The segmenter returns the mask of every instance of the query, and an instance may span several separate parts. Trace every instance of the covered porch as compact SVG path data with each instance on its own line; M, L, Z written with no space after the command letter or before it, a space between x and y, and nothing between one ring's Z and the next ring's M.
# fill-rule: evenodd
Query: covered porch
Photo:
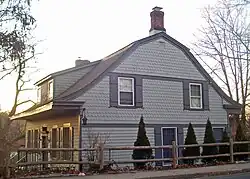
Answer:
M57 102L52 102L33 108L16 115L12 117L12 120L26 120L26 124L25 145L26 148L79 148L80 132L80 117L83 110L82 106L85 102L75 102L55 101ZM79 155L75 153L71 152L41 152L39 153L30 155L25 159L31 162L37 161L64 160L79 160Z

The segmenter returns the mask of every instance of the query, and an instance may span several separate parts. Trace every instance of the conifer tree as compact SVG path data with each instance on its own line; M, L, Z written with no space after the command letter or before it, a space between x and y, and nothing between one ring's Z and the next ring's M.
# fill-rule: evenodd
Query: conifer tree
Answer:
M242 123L240 121L237 127L235 139L235 141L247 141L246 135L245 135L242 127ZM248 144L235 144L234 147L234 153L237 152L247 152L248 150ZM241 161L242 160L246 160L248 157L248 155L236 155L235 158L235 160Z
M230 146L226 145L222 145L224 146L219 146L219 154L229 154L230 152ZM226 128L225 128L222 135L221 143L228 143L230 139L226 130ZM228 156L222 156L224 157L219 157L219 160L224 162L228 162L230 159L230 157Z
M187 134L185 141L185 145L195 144L199 144L197 142L195 133L193 127L191 123L189 123ZM187 148L183 149L183 155L184 157L193 156L200 156L200 148L198 147L185 147ZM190 164L193 165L195 160L196 159L185 159L182 161L186 164Z
M141 116L139 124L138 132L136 141L134 142L134 146L150 146L150 143L146 134L145 125L144 121L143 116ZM134 149L133 152L132 157L134 160L145 159L150 159L152 156L152 149ZM146 162L136 162L138 163L134 163L135 168L141 168L145 167Z
M213 132L212 125L209 119L207 121L205 132L204 140L204 144L209 143L216 143L216 141L214 137ZM217 146L203 146L203 150L202 155L205 156L212 155L216 155L218 152ZM211 163L217 158L206 158L202 159L203 162L206 163Z

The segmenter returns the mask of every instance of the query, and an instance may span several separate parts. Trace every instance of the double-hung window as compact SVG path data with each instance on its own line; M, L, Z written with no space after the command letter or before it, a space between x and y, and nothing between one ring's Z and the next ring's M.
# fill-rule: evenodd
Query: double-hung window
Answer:
M191 83L189 84L190 98L190 108L193 109L202 109L202 85L200 84L195 83Z
M120 77L118 77L118 105L123 106L134 106L135 101L134 100L134 78Z
M41 101L41 87L38 87L37 90L37 103L40 103Z
M48 83L48 98L51 99L53 98L53 83L54 82L50 81Z

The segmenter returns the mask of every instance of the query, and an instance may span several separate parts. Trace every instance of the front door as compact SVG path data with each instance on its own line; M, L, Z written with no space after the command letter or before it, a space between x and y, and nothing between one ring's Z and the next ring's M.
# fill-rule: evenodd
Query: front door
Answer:
M166 128L162 128L162 143L163 147L165 145L172 145L172 141L176 141L176 145L177 143L177 128L173 127L164 127ZM172 149L162 149L162 158L172 158ZM167 166L171 165L171 161L164 161L163 164L163 166Z

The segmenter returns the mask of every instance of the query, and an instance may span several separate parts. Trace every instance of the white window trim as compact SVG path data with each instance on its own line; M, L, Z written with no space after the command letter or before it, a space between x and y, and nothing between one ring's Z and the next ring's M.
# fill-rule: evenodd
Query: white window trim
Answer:
M41 93L41 87L40 85L37 89L37 103L41 103L42 94Z
M53 97L54 89L54 85L53 87L54 83L53 85L53 80L49 80L51 81L48 81L48 99L52 99ZM52 95L50 97L50 83L52 83Z
M135 93L134 86L134 78L124 77L118 77L118 105L121 106L134 106L135 104L135 99L134 98L135 94L133 93ZM120 79L123 79L132 80L132 105L120 104L120 91L121 93L120 88Z
M198 83L189 83L189 94L190 108L193 109L202 109L203 107L202 103L203 105L203 99L202 94L203 96L202 89L202 84ZM191 98L194 97L199 97L197 96L191 96L191 86L193 86L191 85L200 86L200 100L201 98L200 103L200 107L192 107L191 104Z

